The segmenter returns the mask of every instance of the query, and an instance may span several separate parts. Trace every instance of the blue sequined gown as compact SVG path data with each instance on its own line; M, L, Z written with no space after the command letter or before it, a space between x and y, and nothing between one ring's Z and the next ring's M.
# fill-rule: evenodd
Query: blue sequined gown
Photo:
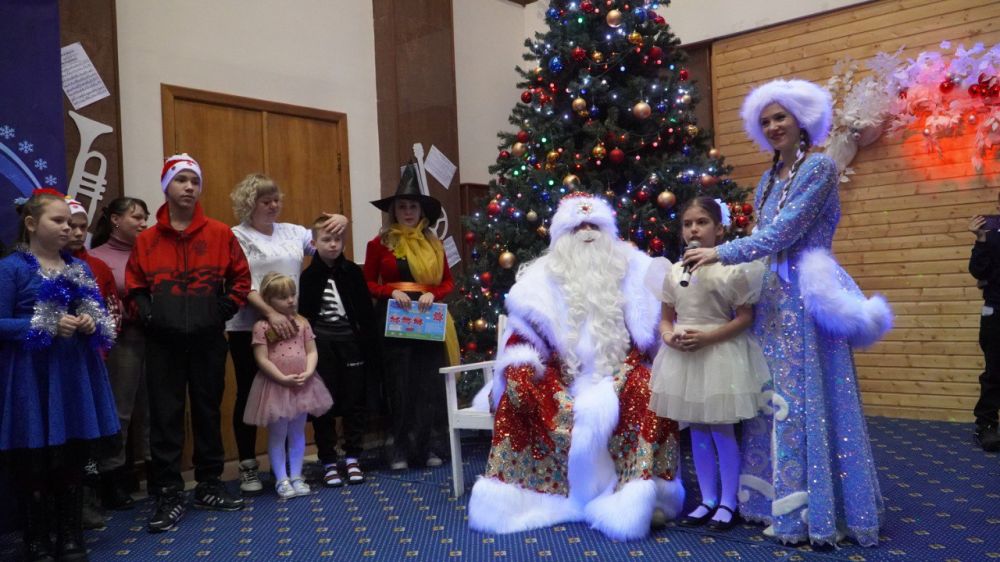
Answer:
M91 336L53 337L50 345L30 352L26 345L42 279L37 266L21 252L15 252L0 260L0 453L15 451L35 451L69 444L101 441L113 445L113 438L119 431L118 417L104 362ZM69 258L70 262L86 266L77 260Z
M778 209L784 182L777 182L762 208L760 200L770 172L762 178L757 190L758 227L752 235L717 246L720 261L726 265L770 257L761 298L755 309L754 331L761 344L773 378L764 395L769 401L757 418L743 422L743 462L740 481L740 512L748 519L771 524L779 541L833 544L843 534L868 547L877 544L883 506L861 403L852 352L846 341L818 333L815 323L805 312L798 282L797 261L805 250L818 247L830 249L840 214L837 171L834 162L825 155L812 154L803 162L790 187L783 209Z

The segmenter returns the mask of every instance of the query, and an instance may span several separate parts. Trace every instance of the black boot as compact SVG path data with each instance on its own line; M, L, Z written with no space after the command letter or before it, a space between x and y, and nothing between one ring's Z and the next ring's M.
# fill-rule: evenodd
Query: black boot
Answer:
M52 546L49 534L47 496L40 491L33 491L25 497L25 503L24 507L26 519L24 533L24 539L26 554L26 559L30 562L54 562Z
M57 538L58 544L58 556L60 561L88 561L82 530L82 489L80 485L72 485L59 490L56 495L56 507L58 522Z

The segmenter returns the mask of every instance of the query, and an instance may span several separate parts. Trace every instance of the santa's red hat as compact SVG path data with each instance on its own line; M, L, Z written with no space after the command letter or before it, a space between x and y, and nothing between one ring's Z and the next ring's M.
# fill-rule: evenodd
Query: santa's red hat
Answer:
M167 158L164 164L161 174L161 186L163 191L166 192L168 186L176 174L184 170L188 170L194 172L201 180L203 179L201 167L191 156L185 153L181 153Z
M550 246L554 245L559 238L566 234L570 233L580 225L586 223L592 224L605 234L617 238L618 232L614 211L611 206L604 198L586 192L573 192L563 197L556 212L553 216L549 230L551 239Z
M65 199L70 211L70 215L74 215L79 213L88 214L86 208L78 201L66 195Z

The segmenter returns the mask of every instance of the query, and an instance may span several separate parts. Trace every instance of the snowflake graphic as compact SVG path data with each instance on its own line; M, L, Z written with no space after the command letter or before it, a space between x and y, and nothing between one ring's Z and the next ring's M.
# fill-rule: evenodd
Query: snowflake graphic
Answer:
M39 158L34 161L34 166L39 170L43 170L47 169L48 165L47 161L43 159Z
M33 152L35 146L31 142L27 141L22 141L18 144L18 148L22 153L27 154Z
M46 185L53 186L57 184L57 180L56 176L50 174L50 175L45 176L44 181Z
M15 129L8 125L0 126L0 138L9 140L15 136Z

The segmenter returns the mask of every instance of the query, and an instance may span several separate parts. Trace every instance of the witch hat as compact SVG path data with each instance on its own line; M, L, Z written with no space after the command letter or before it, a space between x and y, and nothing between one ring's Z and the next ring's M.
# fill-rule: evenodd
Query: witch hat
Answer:
M421 193L417 176L417 165L411 162L405 166L402 176L397 187L396 193L392 196L371 202L374 206L391 215L394 202L398 197L417 201L421 206L424 217L428 219L428 223L431 227L437 222L442 213L442 205L437 199Z

